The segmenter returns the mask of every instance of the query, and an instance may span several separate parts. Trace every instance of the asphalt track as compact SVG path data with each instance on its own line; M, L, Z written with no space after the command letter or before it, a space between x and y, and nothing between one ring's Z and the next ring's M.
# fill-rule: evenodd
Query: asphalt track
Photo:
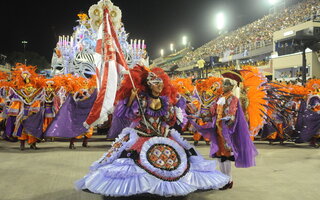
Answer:
M213 191L197 192L184 197L178 197L166 198L155 196L138 196L127 198L112 198L86 192L73 190L73 182L77 180L86 174L91 163L101 157L104 152L110 147L111 142L107 142L100 136L94 136L93 141L89 142L90 148L81 147L81 142L77 142L75 151L68 149L68 142L64 141L47 142L38 144L39 150L33 150L28 148L24 151L19 151L19 143L13 143L0 140L0 200L99 200L103 199L107 200L116 199L114 200L137 199L141 200L162 199L197 200L270 200L311 200L320 199L320 149L316 149L304 144L297 145L292 143L287 143L280 145L277 143L270 145L266 142L255 142L259 154L256 159L257 166L249 169L241 169L232 167L234 186L232 189L223 191ZM209 147L202 142L196 147L204 157L208 158Z

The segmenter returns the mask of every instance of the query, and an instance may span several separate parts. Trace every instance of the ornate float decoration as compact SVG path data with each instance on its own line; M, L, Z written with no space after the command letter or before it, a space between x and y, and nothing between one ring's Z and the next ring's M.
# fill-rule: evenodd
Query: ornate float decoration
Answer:
M101 0L96 4L95 4L90 7L87 15L83 13L78 14L79 19L78 21L79 25L75 27L72 36L60 36L53 54L51 63L52 69L52 75L68 74L72 74L88 78L95 74L95 61L94 57L97 37L97 32L103 20L103 9L106 5L110 13L112 22L118 36L119 41L129 67L134 67L137 63L148 66L149 64L144 40L131 39L129 45L128 40L129 35L126 31L121 20L122 14L120 9L109 0Z

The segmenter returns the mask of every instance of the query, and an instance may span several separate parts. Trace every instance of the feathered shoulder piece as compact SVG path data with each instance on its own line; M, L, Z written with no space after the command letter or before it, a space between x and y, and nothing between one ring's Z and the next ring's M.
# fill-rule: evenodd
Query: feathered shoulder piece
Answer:
M172 80L171 81L172 85L177 89L178 93L180 93L182 95L188 94L192 94L194 89L194 85L193 87L191 79L187 78L177 78Z
M320 79L313 79L309 80L306 84L306 88L310 91L308 92L312 95L320 94Z
M264 123L264 116L267 110L265 106L268 103L266 99L267 95L265 91L265 87L264 84L268 81L259 70L257 67L251 66L243 66L240 72L242 79L242 83L241 94L242 104L244 104L245 110L249 119L249 125L251 137L255 136L262 127Z
M298 95L302 98L306 96L310 93L309 89L303 86L295 85L288 85L289 89L290 87L290 92L293 94Z
M210 77L206 79L201 79L196 82L196 88L199 93L205 92L215 96L218 95L222 94L222 78L218 77Z
M88 86L91 90L92 89L97 87L97 82L96 78L97 78L95 74L93 77L92 75L92 77L88 79Z
M254 87L252 86L258 87L267 82L267 80L259 70L257 67L251 66L244 66L243 66L241 71L240 69L240 73L243 79L243 86L246 87Z
M9 81L9 75L7 73L0 71L0 87L7 87L12 85L12 83L13 82Z
M67 75L61 75L55 76L51 79L54 81L55 86L57 89L63 87L65 88L63 89L65 89L67 93L73 92L75 90L74 85L74 81L75 77L74 76L70 74L65 74Z

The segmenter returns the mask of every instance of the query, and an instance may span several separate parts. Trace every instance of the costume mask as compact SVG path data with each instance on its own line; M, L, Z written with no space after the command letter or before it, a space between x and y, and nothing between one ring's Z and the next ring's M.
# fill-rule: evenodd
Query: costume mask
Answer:
M149 71L147 79L147 83L149 86L154 85L162 84L163 82L164 81L155 74L156 73L150 72Z

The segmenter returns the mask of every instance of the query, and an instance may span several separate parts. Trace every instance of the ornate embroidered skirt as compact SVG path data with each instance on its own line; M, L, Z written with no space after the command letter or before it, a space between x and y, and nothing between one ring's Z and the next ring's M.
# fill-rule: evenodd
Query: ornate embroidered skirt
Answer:
M177 131L171 129L169 138L161 137L140 138L135 130L131 128L125 128L113 144L110 150L105 153L102 158L92 164L89 173L83 178L75 183L76 189L81 190L87 189L94 193L101 194L107 196L128 196L146 193L169 197L170 196L182 196L198 190L218 189L229 183L229 177L216 170L216 163L212 160L206 160L185 140L180 135Z

